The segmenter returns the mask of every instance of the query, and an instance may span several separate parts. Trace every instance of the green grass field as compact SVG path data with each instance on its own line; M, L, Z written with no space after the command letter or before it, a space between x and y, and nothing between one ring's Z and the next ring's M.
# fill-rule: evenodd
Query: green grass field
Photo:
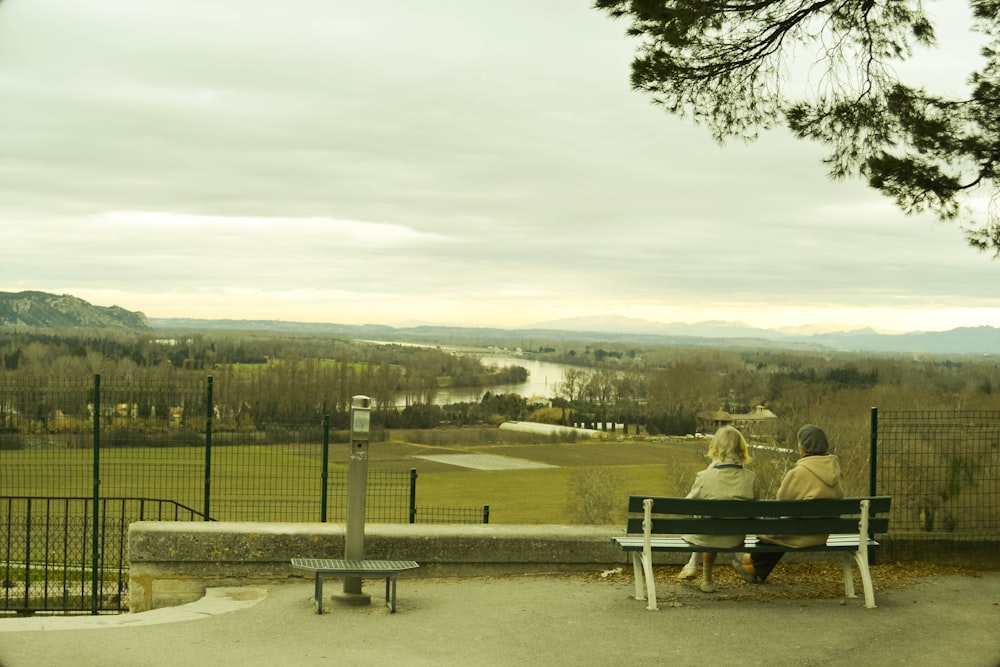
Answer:
M624 498L631 493L670 495L686 493L696 471L704 467L706 442L667 438L654 440L601 440L567 443L450 445L428 445L398 440L369 444L369 477L378 472L398 473L401 480L410 469L417 469L417 507L472 508L490 505L490 523L517 524L567 523L571 517L570 505L581 503L578 477L594 470L614 471L615 489L594 489L594 493L614 493L622 507L619 519L624 520ZM232 445L212 447L210 493L213 517L225 507L271 505L265 520L301 520L302 506L315 507L321 488L320 466L322 447L318 442L286 445ZM183 447L105 449L100 452L102 497L136 497L169 499L200 510L204 502L204 448ZM0 487L6 496L90 496L93 492L93 454L90 450L37 448L28 450L0 451ZM416 458L421 455L487 454L556 466L542 469L480 470ZM330 475L347 471L349 444L330 444ZM330 504L339 501L331 494Z

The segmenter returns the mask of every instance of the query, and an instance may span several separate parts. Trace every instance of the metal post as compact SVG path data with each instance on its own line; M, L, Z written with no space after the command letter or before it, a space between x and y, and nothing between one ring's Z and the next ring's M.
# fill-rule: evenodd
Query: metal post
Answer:
M321 494L321 514L320 521L325 523L327 519L328 489L328 479L329 471L328 467L329 461L329 429L330 419L329 415L325 415L322 424L322 447L321 480L322 485Z
M870 455L869 464L870 468L869 495L874 497L877 492L877 445L878 423L878 407L871 407L870 430Z
M207 403L206 418L205 451L204 492L204 498L203 517L206 522L211 520L210 515L211 468L212 429L214 412L213 399L213 376L208 376L207 381L207 394L206 399Z
M351 449L348 467L348 492L347 515L345 531L345 560L363 560L365 556L364 531L365 527L366 496L369 440L370 436L370 398L362 395L352 396L350 419L350 443ZM344 577L342 595L333 597L337 601L355 605L370 604L370 596L363 594L361 577L357 576Z
M415 505L416 501L416 488L417 472L415 468L410 468L409 493L409 523L411 524L415 523L416 513L416 509Z
M100 513L99 509L100 489L100 421L101 407L100 403L101 389L101 374L94 374L94 387L93 444L93 517L92 536L91 613L97 616L99 608L99 584L98 575L100 559L100 544L99 525Z
M870 430L870 450L869 465L870 469L869 490L869 496L875 496L877 492L877 446L878 424L878 411L877 407L871 407ZM868 561L873 564L877 562L877 551L873 548L868 548ZM870 538L874 537L873 533L868 533Z

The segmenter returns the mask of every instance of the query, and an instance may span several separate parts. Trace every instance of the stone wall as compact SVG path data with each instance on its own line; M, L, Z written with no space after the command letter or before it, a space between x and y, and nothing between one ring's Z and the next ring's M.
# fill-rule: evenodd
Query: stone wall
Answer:
M129 605L132 612L187 603L201 598L208 587L268 584L295 577L312 578L310 574L291 570L290 560L297 557L342 558L344 553L344 528L343 524L183 522L135 522L129 528ZM611 536L622 532L620 527L545 525L467 525L377 524L365 528L365 554L368 559L416 560L422 567L401 576L449 576L587 571L629 566L630 558L611 542ZM685 554L672 559L679 563L687 558Z
M267 584L314 575L290 569L291 558L343 558L345 530L343 524L184 522L135 522L129 528L129 608L133 612L188 603L201 598L207 588ZM613 535L624 533L620 526L373 524L365 529L365 552L367 559L416 560L421 567L400 576L460 576L592 571L631 566L631 558L610 541ZM943 555L923 542L883 537L875 561L920 560L947 562ZM968 544L958 565L996 569L996 541ZM654 554L655 564L680 564L687 561L688 554ZM787 554L785 561L830 560L830 554Z

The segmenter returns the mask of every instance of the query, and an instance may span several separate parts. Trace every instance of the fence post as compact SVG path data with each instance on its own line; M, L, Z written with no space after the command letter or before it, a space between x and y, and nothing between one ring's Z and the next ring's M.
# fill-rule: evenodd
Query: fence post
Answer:
M98 573L100 558L100 539L99 530L100 512L99 508L100 490L100 421L101 408L100 404L101 388L101 374L94 374L94 387L93 442L93 511L91 569L91 615L97 615L99 610L98 599L99 588Z
M322 488L321 489L321 514L320 521L324 524L327 520L328 492L328 478L329 432L330 418L328 414L324 416L322 424L322 444L321 477Z
M872 407L870 421L870 459L869 463L870 467L869 496L875 496L877 492L877 472L876 468L877 462L877 445L878 423L878 407Z
M872 407L870 421L870 458L869 465L870 469L869 490L869 496L875 496L877 492L877 446L878 424L878 411L877 407ZM868 552L868 561L873 564L877 562L877 551L873 548L869 547ZM868 538L874 538L874 533L869 532Z
M489 524L490 513L490 509L488 504L483 506L483 524Z
M416 509L415 505L416 501L416 488L417 472L415 468L410 468L409 493L409 523L414 525L416 516Z
M210 521L211 462L212 433L213 417L213 376L209 375L207 379L206 402L205 451L204 494L204 498L203 515L204 521Z

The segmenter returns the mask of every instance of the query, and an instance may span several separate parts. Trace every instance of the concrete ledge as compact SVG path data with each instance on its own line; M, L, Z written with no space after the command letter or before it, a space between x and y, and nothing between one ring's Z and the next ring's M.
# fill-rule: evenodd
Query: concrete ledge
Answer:
M345 529L343 524L183 522L135 522L129 527L129 608L134 612L189 603L201 598L208 588L262 585L310 575L290 569L291 557L339 558L343 556ZM623 534L622 526L373 524L365 529L365 552L368 559L415 560L422 566L403 577L521 574L602 570L617 567L631 568L631 558L610 541L612 536ZM918 560L945 562L945 555L956 551L949 540L935 547L924 540L883 537L875 561ZM963 543L959 565L995 569L997 540ZM654 554L654 564L680 564L687 562L688 554ZM791 554L785 556L786 562L829 560L829 554Z
M340 524L191 522L135 522L129 527L129 607L134 612L189 603L203 596L207 588L243 585L258 585L308 576L289 568L292 557L340 558L344 552L344 526ZM609 539L622 531L618 526L377 524L365 527L365 552L367 559L416 560L422 567L404 576L447 576L585 571L626 566L631 560ZM687 560L683 555L673 560Z

